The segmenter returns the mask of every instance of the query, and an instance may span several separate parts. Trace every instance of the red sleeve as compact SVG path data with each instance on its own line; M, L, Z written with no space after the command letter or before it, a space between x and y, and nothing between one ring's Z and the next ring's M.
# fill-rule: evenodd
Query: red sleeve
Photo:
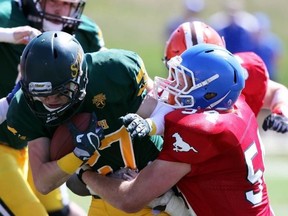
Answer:
M256 54L252 52L242 52L240 53L236 53L235 56L239 59L242 66L246 69L248 73L248 77L245 83L245 87L242 92L242 93L245 97L245 99L247 103L255 114L255 116L257 116L262 106L263 106L265 94L267 89L267 84L269 79L269 75L265 64L261 58Z

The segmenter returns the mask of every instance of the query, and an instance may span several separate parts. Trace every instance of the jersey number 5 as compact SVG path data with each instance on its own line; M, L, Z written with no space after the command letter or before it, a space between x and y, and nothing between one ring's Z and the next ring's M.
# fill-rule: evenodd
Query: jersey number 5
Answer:
M255 193L253 190L246 192L246 199L252 203L254 205L261 203L262 199L263 181L262 182L263 171L259 169L256 171L254 168L252 160L256 157L258 153L257 148L255 142L253 144L249 146L249 147L245 152L245 158L248 169L248 173L247 177L248 181L252 184L254 184L258 182L259 192Z

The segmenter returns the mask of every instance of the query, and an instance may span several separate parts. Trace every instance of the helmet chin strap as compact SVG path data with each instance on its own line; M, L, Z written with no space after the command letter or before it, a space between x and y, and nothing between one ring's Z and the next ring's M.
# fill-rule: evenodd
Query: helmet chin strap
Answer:
M50 30L57 31L61 31L63 28L63 24L57 24L53 23L50 21L46 19L44 19L43 22L43 30L46 31L52 31Z
M57 108L50 108L43 103L42 103L45 109L50 112L57 111L55 110L59 109L59 107Z

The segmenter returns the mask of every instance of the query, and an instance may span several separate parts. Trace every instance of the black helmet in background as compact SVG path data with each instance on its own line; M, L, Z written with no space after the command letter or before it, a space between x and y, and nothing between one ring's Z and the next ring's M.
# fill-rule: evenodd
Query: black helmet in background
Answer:
M64 31L68 33L73 34L78 27L81 22L80 19L84 9L86 1L84 0L18 0L21 7L31 26L40 30L41 31L53 31L55 30L60 31ZM70 8L69 10L69 14L63 15L56 12L52 14L47 11L47 5L49 4L53 6L61 2Z

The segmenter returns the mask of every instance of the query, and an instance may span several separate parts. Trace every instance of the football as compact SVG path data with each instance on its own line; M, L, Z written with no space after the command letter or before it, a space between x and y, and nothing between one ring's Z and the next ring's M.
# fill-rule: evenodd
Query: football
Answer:
M61 125L60 124L54 133L50 144L50 160L52 161L57 160L61 158L67 154L73 151L75 147L72 136L69 130L67 123L64 124ZM84 131L88 128L92 114L90 113L78 113L70 119L70 123L71 121L79 131Z

